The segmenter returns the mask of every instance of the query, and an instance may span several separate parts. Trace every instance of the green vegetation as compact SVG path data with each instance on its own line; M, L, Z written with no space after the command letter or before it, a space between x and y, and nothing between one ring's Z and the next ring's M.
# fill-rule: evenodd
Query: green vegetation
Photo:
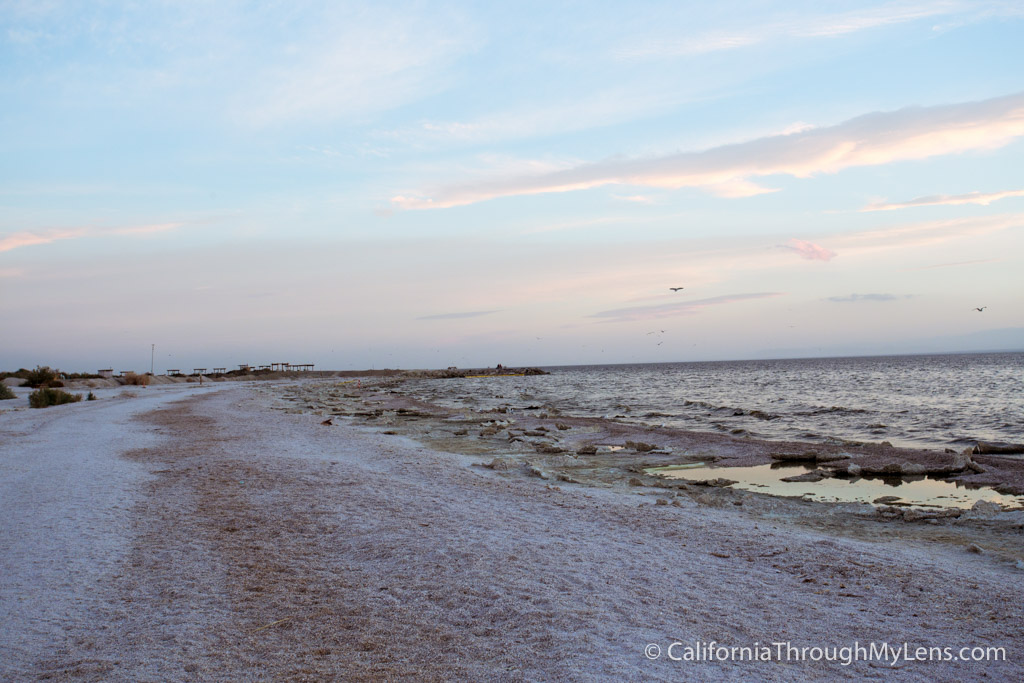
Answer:
M77 402L82 400L82 394L71 394L59 389L49 388L48 387L39 389L30 394L29 399L30 408L43 408L55 405Z
M92 401L97 400L97 398L91 390L87 395L86 400L88 401Z
M58 382L58 371L52 369L48 366L38 366L33 370L28 372L26 378L26 386L33 388L52 386L51 383Z
M16 398L16 394L11 390L11 388L1 382L0 383L0 400L12 399Z

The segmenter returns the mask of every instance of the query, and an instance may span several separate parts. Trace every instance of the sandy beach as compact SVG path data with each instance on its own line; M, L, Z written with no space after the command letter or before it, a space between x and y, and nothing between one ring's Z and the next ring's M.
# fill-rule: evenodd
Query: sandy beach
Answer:
M454 422L447 442L434 429L415 441L391 422L374 426L297 398L305 385L223 383L102 390L99 401L0 414L0 678L7 680L716 680L837 680L850 678L911 681L1013 680L1023 678L1024 608L1018 599L1022 570L1011 561L1022 527L965 516L961 527L821 516L808 507L800 515L733 491L705 498L639 481L629 485L581 483L495 466L489 454L468 445ZM854 662L825 661L840 649L883 645L914 654L917 647L945 649L912 660L858 656ZM742 661L722 648L748 648L759 661ZM955 661L969 647L983 661ZM353 404L366 397L348 384Z

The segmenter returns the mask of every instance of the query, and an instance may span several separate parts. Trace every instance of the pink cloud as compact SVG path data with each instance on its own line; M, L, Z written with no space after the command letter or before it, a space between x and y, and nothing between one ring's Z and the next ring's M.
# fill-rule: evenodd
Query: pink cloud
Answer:
M82 228L72 230L58 230L36 233L25 231L12 234L0 239L0 253L23 247L50 243L61 240L81 237L85 232Z
M930 107L912 107L896 111L871 113L831 126L766 137L704 150L644 159L612 159L544 173L445 185L410 195L394 196L392 203L402 209L448 208L503 197L575 191L610 185L658 188L696 187L726 197L747 197L775 190L757 185L752 179L774 175L808 178L818 174L836 173L847 168L878 165L1001 147L1024 135L1024 93L982 101Z
M137 235L157 233L175 229L184 224L180 223L165 223L110 229L102 229L80 228L51 230L39 232L23 231L0 238L0 253L24 247L47 244L63 240L112 235Z
M794 238L789 240L788 245L781 245L785 248L794 251L804 259L811 260L829 261L836 256L836 253L820 245L807 241Z

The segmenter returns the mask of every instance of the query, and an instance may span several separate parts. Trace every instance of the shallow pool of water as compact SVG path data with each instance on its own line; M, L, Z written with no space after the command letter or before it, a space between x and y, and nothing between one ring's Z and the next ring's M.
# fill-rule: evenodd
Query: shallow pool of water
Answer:
M731 488L786 497L803 497L822 502L862 502L869 503L886 496L896 496L900 499L889 504L947 508L970 508L979 500L994 502L1006 508L1024 508L1024 497L1001 494L988 487L968 488L961 484L929 478L925 476L832 478L814 482L785 482L780 479L816 469L810 466L770 464L746 467L709 467L699 463L681 466L649 469L649 473L669 478L697 481L707 479L722 478L738 481Z

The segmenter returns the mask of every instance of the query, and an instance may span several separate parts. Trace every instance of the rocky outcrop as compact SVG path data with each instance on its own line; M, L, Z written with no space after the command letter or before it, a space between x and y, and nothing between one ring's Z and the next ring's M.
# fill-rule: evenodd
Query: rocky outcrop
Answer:
M833 472L821 469L815 469L815 470L803 473L804 474L781 478L780 481L787 482L817 482L834 476Z

